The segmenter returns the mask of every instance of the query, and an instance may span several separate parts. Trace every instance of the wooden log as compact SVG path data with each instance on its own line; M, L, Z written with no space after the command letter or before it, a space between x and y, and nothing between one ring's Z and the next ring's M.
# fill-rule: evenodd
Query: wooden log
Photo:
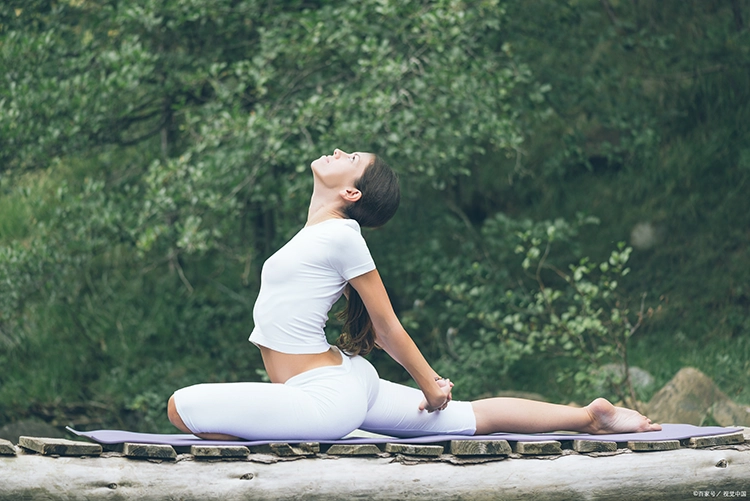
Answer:
M381 451L375 444L333 444L326 452L327 454L332 455L360 456L367 455L378 455Z
M320 452L320 444L316 442L305 442L293 445L288 443L278 442L264 445L250 447L251 452L263 454L274 454L282 457L303 456L312 456Z
M9 441L4 439L0 439L0 455L11 456L15 456L17 453L14 445Z
M297 499L334 501L356 499L386 500L391 499L426 500L447 499L506 500L607 499L655 499L676 500L693 499L696 491L720 493L726 491L748 491L747 473L750 469L750 449L682 449L643 455L629 452L607 457L596 457L574 454L561 456L552 461L523 458L460 466L434 461L409 466L393 462L393 457L340 457L336 459L314 458L268 464L239 461L213 462L184 460L155 463L129 460L122 457L62 457L54 459L34 454L0 457L0 500L64 499L71 501L118 499L160 500L164 499L245 501L271 499L288 500Z
M573 450L580 453L605 452L613 452L617 450L617 444L614 442L603 441L587 440L573 440Z
M675 450L680 448L680 444L679 440L666 440L662 441L627 441L627 447L636 452L643 452L660 451Z
M731 445L744 443L745 439L742 431L734 433L703 437L696 437L690 438L688 443L689 447L698 448L715 446L726 445Z
M507 440L451 440L450 447L451 454L458 456L485 456L508 455L513 452Z
M24 448L44 455L72 456L93 455L99 455L102 451L101 445L93 443L73 441L65 439L19 436L19 445Z
M394 443L387 443L385 446L385 452L392 453L398 453L407 455L436 457L441 455L445 447L437 445L400 444Z
M250 451L246 446L212 446L194 445L190 447L190 453L192 454L197 458L240 458L249 456Z
M553 441L522 442L516 442L513 448L514 452L525 455L553 455L562 454L561 442L557 441Z
M169 445L157 444L123 443L123 454L127 457L138 459L176 459L176 453L173 447Z

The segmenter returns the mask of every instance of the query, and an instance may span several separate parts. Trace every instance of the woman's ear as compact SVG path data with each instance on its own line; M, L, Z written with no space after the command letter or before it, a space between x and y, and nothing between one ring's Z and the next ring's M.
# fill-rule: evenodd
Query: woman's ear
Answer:
M352 203L358 201L362 195L361 191L355 188L345 188L347 189L342 189L339 193L342 198L347 202Z

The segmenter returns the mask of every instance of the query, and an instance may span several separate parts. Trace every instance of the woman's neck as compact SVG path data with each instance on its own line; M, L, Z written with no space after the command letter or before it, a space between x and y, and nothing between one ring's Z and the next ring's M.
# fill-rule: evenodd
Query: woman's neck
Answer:
M330 219L344 219L345 217L341 210L335 207L327 206L322 206L315 208L311 205L308 211L307 220L305 226L311 226Z
M318 190L314 190L308 211L306 226L311 226L329 219L342 219L346 218L343 211L342 203L340 197L325 196L321 196Z

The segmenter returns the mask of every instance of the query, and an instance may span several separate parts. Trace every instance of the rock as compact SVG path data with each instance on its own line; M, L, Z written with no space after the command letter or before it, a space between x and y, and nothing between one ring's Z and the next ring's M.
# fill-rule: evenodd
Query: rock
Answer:
M725 400L718 400L711 406L710 413L716 422L722 426L750 426L750 407L739 405L728 398Z
M50 425L42 421L30 420L23 420L11 423L0 427L0 438L8 440L17 445L20 436L44 437L55 438L66 438L66 434L63 430Z
M750 426L750 412L745 408L736 404L715 385L713 381L697 369L688 367L682 369L660 390L654 395L647 406L646 413L654 422L681 423L697 425L702 425L710 414L720 426Z
M654 384L655 380L651 374L645 370L634 366L629 368L628 373L634 389L639 390L648 389ZM602 366L597 370L597 374L603 379L609 379L618 380L622 379L624 372L624 366L617 364L607 364ZM597 389L599 393L609 390L604 385L600 385Z

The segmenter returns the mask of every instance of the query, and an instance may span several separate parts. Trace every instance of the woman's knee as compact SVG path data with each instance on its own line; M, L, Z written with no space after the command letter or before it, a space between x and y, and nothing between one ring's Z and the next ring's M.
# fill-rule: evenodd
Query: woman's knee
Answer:
M187 427L178 412L176 406L175 401L174 394L168 399L167 412L169 421L176 427L182 431L188 433L193 433Z

